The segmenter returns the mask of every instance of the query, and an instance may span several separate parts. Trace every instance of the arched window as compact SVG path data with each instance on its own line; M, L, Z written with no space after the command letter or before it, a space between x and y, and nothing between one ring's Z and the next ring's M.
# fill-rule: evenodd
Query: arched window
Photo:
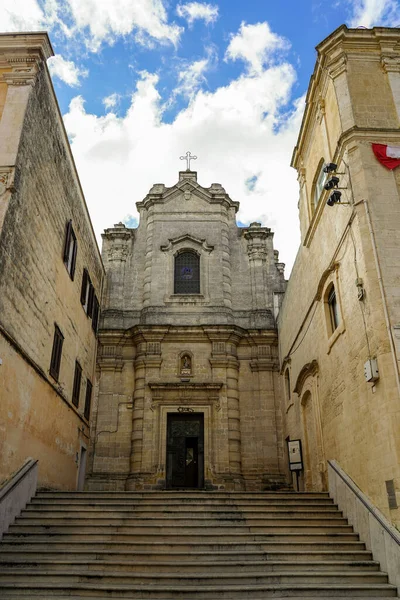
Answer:
M326 295L326 302L328 307L328 311L330 323L330 329L332 334L338 327L340 322L338 305L335 288L332 283L327 290Z
M322 158L319 164L314 182L313 197L313 205L312 209L314 213L317 206L321 196L324 190L324 186L326 179L326 174L323 170L326 162Z
M174 294L200 294L200 258L197 253L190 251L183 251L175 256L174 279Z

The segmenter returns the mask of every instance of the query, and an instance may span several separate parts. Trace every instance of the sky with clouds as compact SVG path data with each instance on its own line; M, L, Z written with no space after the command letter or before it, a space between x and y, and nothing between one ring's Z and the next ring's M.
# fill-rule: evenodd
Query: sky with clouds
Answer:
M289 274L299 242L297 179L290 162L304 107L304 97L315 62L315 46L343 22L350 27L396 26L400 25L400 2L396 0L288 0L217 0L213 1L163 0L0 0L0 31L48 30L56 54L48 63L97 237L107 227L121 221L130 226L137 226L136 202L144 197L154 182L171 186L178 181L178 171L186 166L179 159L188 149L199 158L191 165L198 173L198 182L205 187L221 182L233 200L240 201L239 223L245 225L258 220L275 231L275 246Z

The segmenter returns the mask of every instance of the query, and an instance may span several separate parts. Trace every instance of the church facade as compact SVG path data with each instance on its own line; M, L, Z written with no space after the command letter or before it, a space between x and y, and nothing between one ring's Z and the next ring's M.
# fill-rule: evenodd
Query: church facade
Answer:
M256 222L245 228L237 226L235 216L238 206L219 183L205 189L197 181L197 173L188 170L179 173L179 181L171 189L157 183L137 206L140 216L138 228L131 229L119 224L104 232L102 255L106 273L106 283L99 339L97 400L93 409L92 453L87 482L89 489L161 489L165 488L252 489L270 489L281 485L285 480L276 317L285 289L283 267L273 246L273 232Z

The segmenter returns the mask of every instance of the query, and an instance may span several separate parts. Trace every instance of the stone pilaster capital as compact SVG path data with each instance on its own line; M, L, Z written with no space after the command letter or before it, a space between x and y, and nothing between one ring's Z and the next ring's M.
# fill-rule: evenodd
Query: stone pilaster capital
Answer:
M382 68L385 73L400 73L400 58L398 54L383 54L381 57L381 64Z
M15 169L12 167L0 167L0 197L8 191L15 192L14 181L14 177Z
M341 53L329 64L327 68L329 76L334 80L342 74L347 72L347 68L348 58L345 53Z
M316 102L316 119L319 124L321 123L325 115L326 111L326 105L325 100L320 94Z
M8 55L6 58L6 64L13 69L8 72L2 73L1 80L11 86L32 86L34 85L39 68L39 57L31 56Z

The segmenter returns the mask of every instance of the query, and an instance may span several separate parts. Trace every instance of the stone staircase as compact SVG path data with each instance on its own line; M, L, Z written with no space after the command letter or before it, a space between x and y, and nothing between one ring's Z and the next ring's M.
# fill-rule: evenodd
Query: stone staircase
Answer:
M196 600L276 598L293 597L305 599L325 598L382 598L397 597L396 588L388 584L387 578L327 494L323 493L166 491L162 492L101 492L39 493L10 528L0 544L0 598L4 600L34 596L49 599L107 598Z

